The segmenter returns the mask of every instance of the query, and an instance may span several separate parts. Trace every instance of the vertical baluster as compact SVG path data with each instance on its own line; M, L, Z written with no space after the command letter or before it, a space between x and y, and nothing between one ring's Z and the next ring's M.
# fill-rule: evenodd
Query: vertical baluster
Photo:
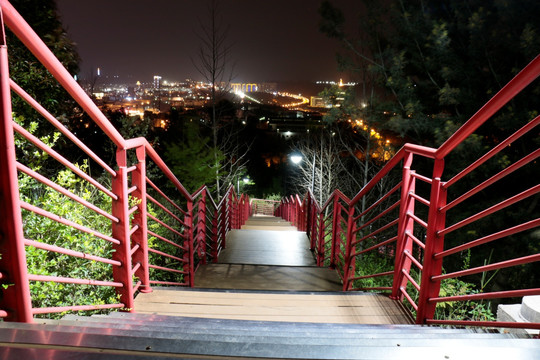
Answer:
M128 193L127 168L127 161L126 150L121 148L117 150L116 157L118 168L116 175L112 181L112 191L118 197L117 200L113 200L112 207L112 215L120 220L112 223L112 234L114 238L120 241L120 244L113 244L114 251L113 255L113 259L121 262L121 266L113 266L113 276L114 280L123 284L122 288L117 288L117 291L120 295L120 300L129 311L133 311L134 303L134 296L132 274L130 234Z
M199 251L199 256L203 265L207 264L206 253L206 198L207 196L206 189L204 189L201 195L201 198L199 202L198 211L199 212L198 219L198 230L197 230L199 246L198 245Z
M415 191L415 179L410 175L414 172L410 169L413 159L413 153L407 153L404 159L402 175L401 197L399 213L398 228L398 235L396 245L394 272L392 291L391 298L402 300L403 294L400 289L405 288L407 284L408 280L403 274L402 270L406 270L407 274L410 270L411 260L404 255L405 251L412 252L412 242L406 234L408 233L413 234L414 230L414 220L407 214L414 214L415 201L409 194Z
M185 250L183 255L184 265L183 269L187 278L186 282L190 288L194 286L194 248L193 225L193 204L192 200L188 200L187 205L187 209L186 214L184 217L184 224L185 224L183 233L184 235L184 239L183 246Z
M144 146L139 146L136 150L138 164L132 174L132 182L136 189L133 193L133 197L139 200L138 209L134 214L133 226L139 226L139 228L132 236L132 240L133 246L139 245L139 249L133 254L132 263L142 265L136 270L135 274L141 282L140 292L147 293L153 292L150 286L149 273L148 236L147 229L147 210L146 187L146 155Z
M426 243L423 268L421 280L421 286L418 303L418 307L416 323L425 323L425 320L434 317L436 303L429 303L429 298L438 296L440 289L440 281L432 281L431 278L442 273L442 259L434 259L433 256L444 249L444 237L437 234L445 227L445 213L439 210L446 204L446 189L443 188L441 178L444 168L444 159L436 159L434 165L433 178L431 190L429 211L428 218L428 226L426 234Z
M28 279L22 219L19 201L18 176L17 176L15 148L12 123L11 95L9 82L8 57L3 24L3 18L0 18L1 24L0 67L0 184L0 283L7 288L1 289L0 304L0 311L7 311L7 321L32 322L32 309Z

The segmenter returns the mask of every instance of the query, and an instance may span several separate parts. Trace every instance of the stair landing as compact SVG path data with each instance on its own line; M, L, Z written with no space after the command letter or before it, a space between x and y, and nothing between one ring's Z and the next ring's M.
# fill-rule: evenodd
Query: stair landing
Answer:
M227 247L220 254L218 263L200 266L195 275L195 289L180 289L154 288L153 293L139 294L135 300L136 313L211 318L246 320L324 323L387 324L408 324L413 321L400 303L380 294L342 292L341 280L335 270L317 267L306 234L298 231L287 222L276 217L252 217L241 230L231 230L227 237Z
M139 294L135 300L135 309L137 313L206 318L245 320L320 323L379 324L411 324L412 320L406 311L396 302L383 295L362 293L342 293L326 292L308 293L217 291L211 291L155 289L152 293Z

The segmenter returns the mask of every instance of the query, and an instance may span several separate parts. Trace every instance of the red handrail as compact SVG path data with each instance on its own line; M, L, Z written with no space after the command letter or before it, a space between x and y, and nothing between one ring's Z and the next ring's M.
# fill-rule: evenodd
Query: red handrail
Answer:
M137 292L150 292L152 284L193 286L195 270L199 264L217 260L218 253L225 245L225 237L230 228L239 228L250 214L249 198L245 195L237 195L232 185L217 205L206 186L192 194L188 192L145 138L125 140L7 0L0 0L0 16L2 35L0 39L0 145L0 198L0 231L3 235L0 245L0 284L7 286L0 301L0 318L9 321L32 322L33 315L58 312L120 308L133 312L134 297ZM9 78L7 50L4 33L4 22L45 67L117 147L115 166L110 166L56 119L52 114ZM12 122L11 89L108 174L112 186L108 186L90 176L20 125ZM69 189L54 182L28 166L16 161L14 132L76 174L98 191L110 197L112 210L103 209L82 198ZM24 238L21 209L82 232L90 236L107 241L114 249L111 258ZM38 181L46 187L93 211L111 224L111 233L96 230L53 213L36 205L20 200L18 180L18 171ZM114 287L121 301L108 304L78 304L36 308L32 306L29 283L36 281ZM90 260L110 267L110 279L95 279L27 273L25 246L75 258ZM152 161L177 192L172 192L148 178L145 166ZM130 153L135 152L136 161L130 163ZM161 211L160 218L153 215L153 211Z
M540 185L533 185L490 206L452 224L447 224L446 215L468 199L526 166L534 166L540 154L540 149L534 150L462 194L455 194L452 201L447 202L448 191L453 189L455 184L467 178L476 169L520 139L535 130L540 124L540 117L536 117L523 126L447 181L443 180L445 173L444 160L477 129L540 75L540 55L533 60L455 133L437 149L407 144L350 200L336 190L321 207L309 190L302 201L293 197L283 200L275 213L294 222L296 226L305 230L311 242L312 250L317 250L317 264L337 268L343 281L343 290L354 290L353 284L359 280L390 277L392 286L360 287L356 290L389 290L393 299L407 301L416 312L416 323L485 326L517 327L539 329L540 323L514 323L487 321L435 320L434 316L436 303L523 296L540 294L540 289L522 289L455 296L439 296L441 281L484 272L515 267L540 261L540 253L534 253L502 261L443 274L443 260L451 255L502 239L540 226L540 219L532 219L485 236L445 249L445 236L459 229L540 193ZM393 258L392 270L369 274L355 274L355 267L361 257L373 252L385 253ZM414 158L427 158L433 161L431 177L419 174L413 169ZM381 194L374 194L377 185L385 178L391 180L391 173L401 170L401 175L396 177L388 192ZM421 276L420 282L411 275L411 268ZM300 218L294 214L299 211L308 215ZM413 292L407 288L408 283L413 288ZM398 198L398 188L402 192Z

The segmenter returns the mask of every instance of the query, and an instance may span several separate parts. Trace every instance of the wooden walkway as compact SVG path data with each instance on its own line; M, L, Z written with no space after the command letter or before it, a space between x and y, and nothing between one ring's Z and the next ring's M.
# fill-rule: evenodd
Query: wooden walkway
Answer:
M220 254L218 263L201 266L195 274L195 289L175 288L157 288L151 293L138 295L135 301L135 310L139 313L248 320L383 324L406 324L411 322L410 317L400 304L383 295L347 292L343 294L341 281L335 270L317 267L305 233L299 232L286 221L273 217L253 217L239 230L232 230L227 237L227 248Z

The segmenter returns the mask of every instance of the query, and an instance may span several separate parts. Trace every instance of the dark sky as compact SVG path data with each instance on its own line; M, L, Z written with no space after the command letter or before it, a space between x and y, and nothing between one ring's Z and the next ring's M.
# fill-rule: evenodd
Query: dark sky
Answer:
M119 75L123 78L130 76L132 80L151 81L152 75L162 75L164 79L179 80L190 78L198 80L202 78L193 65L191 58L196 59L200 43L196 33L201 31L201 25L209 22L208 0L197 1L177 0L97 0L91 1L57 0L58 8L64 24L72 40L76 42L79 54L82 59L81 76L87 77L91 68L101 67L102 74ZM235 62L235 81L248 82L279 81L307 81L348 79L347 74L340 74L337 70L335 55L340 46L335 40L329 39L318 30L320 0L221 0L219 4L221 21L230 26L228 40L232 45L231 63ZM334 0L335 4L344 10L348 21L355 22L360 6L358 0Z

